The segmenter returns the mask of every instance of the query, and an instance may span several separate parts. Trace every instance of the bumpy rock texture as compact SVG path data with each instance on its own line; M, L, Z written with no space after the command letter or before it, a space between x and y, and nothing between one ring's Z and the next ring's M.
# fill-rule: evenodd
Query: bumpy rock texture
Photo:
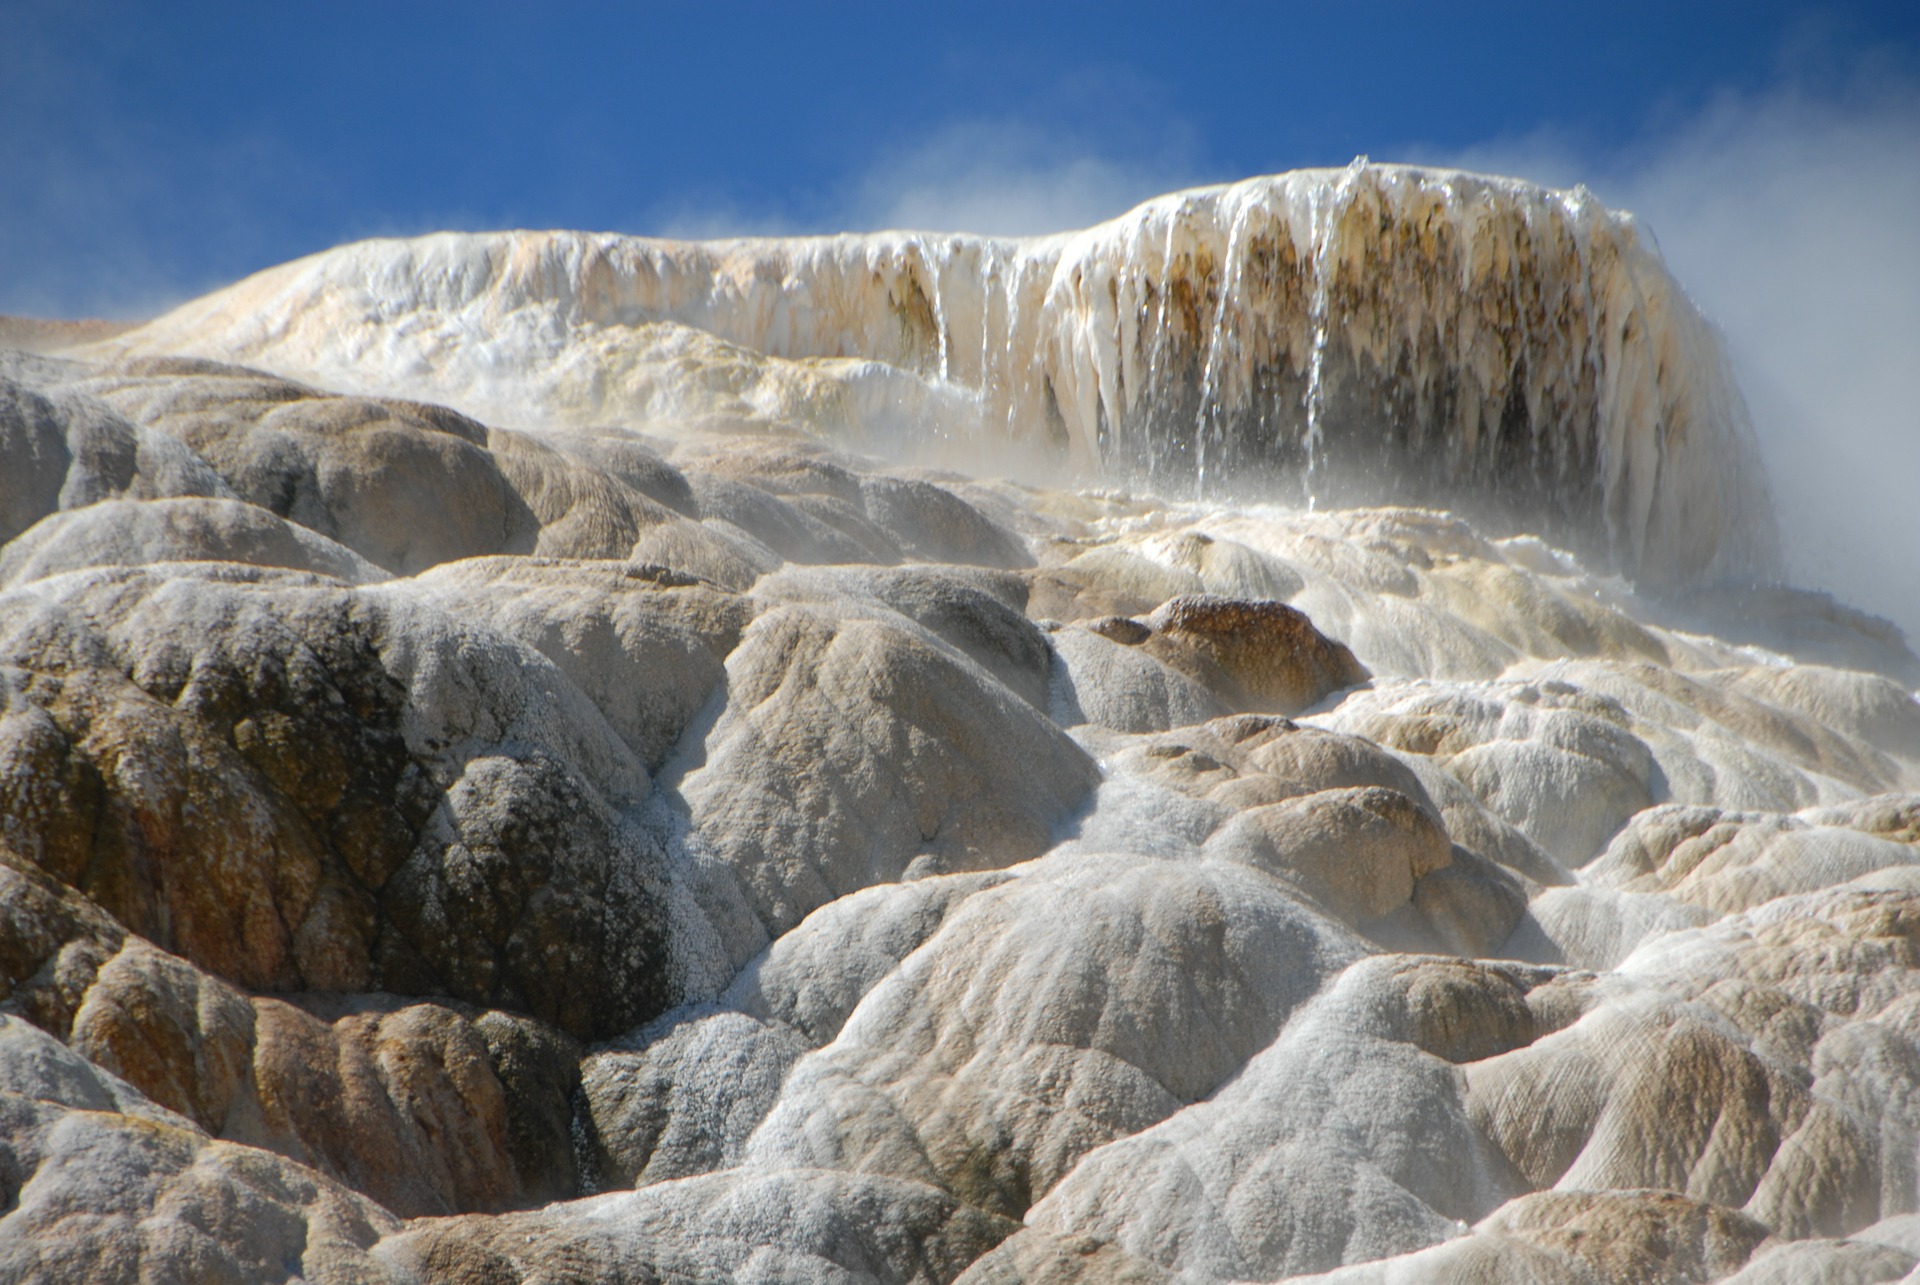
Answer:
M1462 177L1362 168L1185 194L1080 236L1021 244L940 238L691 247L556 235L379 243L287 266L90 349L0 354L0 1277L9 1280L625 1281L1898 1280L1920 1258L1920 663L1885 624L1789 589L1651 595L1746 563L1729 542L1765 535L1732 390L1703 330L1628 225L1581 199ZM1001 482L847 453L904 414L991 473L1007 432L1062 440L1150 482L1316 490L1310 509ZM1351 465L1384 440L1392 469L1369 482Z

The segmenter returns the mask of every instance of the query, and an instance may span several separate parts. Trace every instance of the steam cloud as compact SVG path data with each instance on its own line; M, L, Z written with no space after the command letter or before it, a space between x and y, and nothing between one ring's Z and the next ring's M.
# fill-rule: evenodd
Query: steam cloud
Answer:
M950 124L918 145L888 156L859 182L855 204L858 227L962 231L985 235L1034 235L1084 228L1116 216L1147 199L1198 181L1186 147L1176 137L1145 158L1117 159L1052 132L1007 120L980 120Z
M1726 335L1769 463L1792 578L1889 617L1920 640L1920 236L1920 86L1908 75L1866 72L1839 96L1786 87L1764 95L1727 95L1631 151L1601 155L1550 131L1465 149L1380 147L1376 158L1459 165L1565 186L1583 181L1611 206L1634 210L1654 232L1675 274ZM165 182L152 157L181 155L180 140L131 132L91 101L105 96L80 70L26 47L0 50L10 128L0 140L7 172L41 174L43 181L0 192L1 311L147 315L191 289L163 261L153 223L214 226L233 275L273 259L225 175L267 169L292 192L291 162L258 139L231 138L187 149L185 182ZM885 154L841 191L833 217L815 218L700 202L659 210L644 231L696 237L892 227L1025 235L1088 226L1161 192L1226 175L1201 168L1196 140L1166 114L1093 131L991 118L953 123ZM42 155L63 137L84 156Z
M1586 158L1550 134L1449 154L1447 163L1565 185L1583 181L1608 205L1632 210L1652 229L1675 275L1725 334L1768 461L1791 578L1896 621L1913 641L1920 640L1920 262L1915 212L1920 209L1920 87L1897 77L1864 79L1838 99L1787 87L1763 96L1726 95L1649 147L1609 159Z
M1653 232L1676 276L1726 336L1766 456L1792 579L1889 618L1920 641L1920 238L1912 234L1920 201L1920 87L1898 76L1860 76L1844 95L1821 96L1792 86L1761 95L1725 95L1631 151L1598 156L1549 131L1460 151L1410 147L1401 158L1506 174L1560 186L1584 183L1610 206L1634 211ZM940 228L1013 235L1082 227L1120 213L1139 200L1198 180L1188 149L1172 148L1146 160L1121 161L1010 122L975 122L949 127L874 166L849 203L844 226Z
M694 194L655 208L643 231L654 235L691 239L795 235L891 229L969 233L990 236L1029 236L1082 229L1114 217L1155 196L1202 182L1246 176L1206 173L1192 160L1195 150L1188 132L1176 124L1153 128L1129 124L1132 148L1121 154L1074 129L1054 123L1044 126L1013 118L978 118L947 122L922 137L888 148L827 200L825 211L810 217L796 212L749 208L722 196Z

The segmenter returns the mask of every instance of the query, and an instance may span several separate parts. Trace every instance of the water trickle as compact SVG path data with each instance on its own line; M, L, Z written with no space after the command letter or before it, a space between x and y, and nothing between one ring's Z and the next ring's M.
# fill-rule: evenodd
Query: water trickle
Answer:
M1230 225L1223 261L1218 270L1217 300L1203 369L1199 408L1196 415L1195 432L1195 498L1204 498L1208 492L1209 457L1217 444L1220 434L1219 384L1229 310L1239 303L1244 274L1238 271L1244 252L1242 245L1254 200L1248 199L1237 203Z
M1592 251L1592 216L1597 212L1604 218L1604 210L1585 184L1577 184L1560 202L1566 212L1578 268L1576 275L1580 316L1587 320L1586 339L1581 370L1574 377L1590 379L1602 402L1601 423L1606 421L1607 382L1603 349L1597 324L1600 291L1596 288L1594 259ZM1608 433L1594 430L1594 468L1603 479L1612 477L1613 447ZM1603 504L1600 515L1604 536L1603 546L1612 557L1623 545L1612 504Z
M979 319L980 341L978 362L977 392L984 420L994 403L994 372L992 362L992 318L995 287L1000 288L1003 317L1006 309L1006 289L999 257L993 248L989 247L981 270Z
M944 304L940 264L922 241L921 246L921 256L931 287L931 304L933 312L937 345L939 378L944 383L949 382L951 374L950 357L949 323Z
M1019 343L1021 309L1028 259L1016 254L1010 261L1010 281L1005 279L1005 314L1004 359L1002 366L1002 378L1006 403L1005 416L1006 431L1010 439L1017 435L1020 409L1024 399L1026 382L1022 377L1023 371L1017 360L1017 347Z
M1150 346L1146 384L1140 395L1145 399L1146 414L1136 417L1144 424L1143 439L1136 447L1130 463L1152 469L1154 421L1167 396L1166 379L1168 308L1172 290L1176 227L1184 210L1184 202L1169 211L1166 223L1158 290L1156 323Z
M1369 162L1365 154L1356 156L1330 187L1317 188L1311 198L1313 265L1309 318L1311 338L1305 408L1305 440L1307 459L1305 486L1308 510L1317 507L1319 487L1325 480L1324 368L1330 328L1330 299L1337 255L1338 223L1352 201L1357 182L1366 174Z

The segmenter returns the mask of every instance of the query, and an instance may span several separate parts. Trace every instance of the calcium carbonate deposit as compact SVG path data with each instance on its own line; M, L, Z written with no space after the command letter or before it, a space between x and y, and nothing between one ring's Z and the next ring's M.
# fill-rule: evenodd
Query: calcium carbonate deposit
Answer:
M1361 162L1165 196L1089 231L1023 240L922 233L694 244L570 232L451 234L353 244L264 272L134 329L8 327L37 350L0 351L0 1279L62 1281L1897 1281L1920 1267L1920 666L1892 625L1776 579L1780 554L1746 410L1716 339L1633 221L1578 191Z

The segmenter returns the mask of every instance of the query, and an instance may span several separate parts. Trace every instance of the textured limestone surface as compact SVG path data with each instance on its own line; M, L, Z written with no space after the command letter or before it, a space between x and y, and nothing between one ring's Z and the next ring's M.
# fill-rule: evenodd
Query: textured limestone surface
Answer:
M902 237L691 247L556 235L376 243L289 265L103 343L0 356L0 1281L1893 1281L1920 1259L1920 663L1893 628L1813 593L1717 580L1743 561L1713 542L1757 532L1736 400L1706 333L1630 226L1579 198L1464 177L1365 169L1187 193L1080 236L1030 243ZM1269 477L1233 432L1294 432L1303 467L1351 459L1411 405L1434 436L1392 446L1444 487L1199 494L1173 464L1183 440L1213 479ZM1044 485L1003 450L1052 416L1068 445L1138 466ZM934 455L870 455L886 418L924 427ZM1524 469L1485 432L1539 436ZM1338 339L1312 357L1297 331L1316 320ZM1441 507L1484 483L1501 504Z

